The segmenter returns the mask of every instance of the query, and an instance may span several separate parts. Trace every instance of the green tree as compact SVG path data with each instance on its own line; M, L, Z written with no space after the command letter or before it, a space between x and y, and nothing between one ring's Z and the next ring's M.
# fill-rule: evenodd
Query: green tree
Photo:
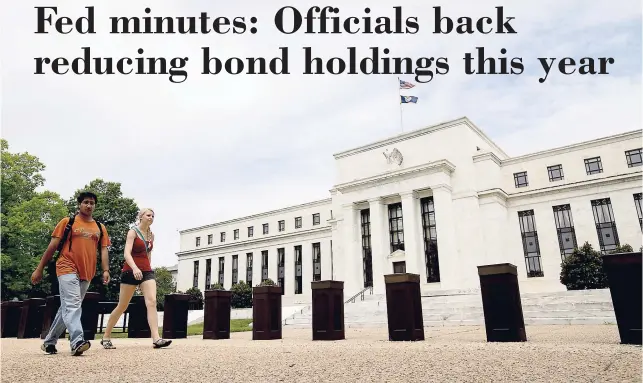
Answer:
M31 295L35 297L46 296L50 291L50 284L46 280L35 286L31 285L30 278L50 240L52 231L61 218L67 215L65 204L61 197L55 193L47 191L36 194L31 198L9 208L4 230L8 246L2 255L2 300L14 298L23 299Z
M1 167L2 173L0 195L1 193L2 204L0 207L1 212L6 215L10 207L17 205L22 202L31 199L36 193L36 188L44 184L45 179L40 173L45 169L45 165L40 162L38 158L28 153L10 153L7 140L1 138L0 142L1 152Z
M68 211L73 214L77 211L78 204L75 197L82 191L89 191L97 194L98 202L92 217L106 226L111 242L109 250L110 270L110 283L106 286L101 282L102 273L99 254L97 254L97 271L96 276L88 291L99 292L106 300L117 301L119 293L120 271L124 262L124 250L127 233L136 220L136 216L139 209L133 199L124 197L121 190L121 184L116 182L107 182L97 178L83 188L76 191L67 203Z
M176 292L176 285L173 280L171 273L166 267L159 267L154 269L157 288L157 309L161 312L164 308L165 294L171 294Z

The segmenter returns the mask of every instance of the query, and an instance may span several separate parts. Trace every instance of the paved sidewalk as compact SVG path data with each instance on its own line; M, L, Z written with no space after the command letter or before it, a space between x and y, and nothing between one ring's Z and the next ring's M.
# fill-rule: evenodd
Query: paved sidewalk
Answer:
M92 348L81 357L71 357L67 340L60 341L58 355L46 355L39 350L41 340L2 339L1 372L2 382L185 382L485 382L641 382L641 347L620 345L617 328L613 325L579 326L527 326L527 343L487 343L483 326L425 328L426 341L416 342L389 342L386 328L348 329L345 340L334 342L312 342L310 330L284 330L283 340L251 341L251 332L233 333L230 340L203 340L200 336L176 340L168 349L152 350L150 339L114 339L115 350L102 350L98 340L92 342Z

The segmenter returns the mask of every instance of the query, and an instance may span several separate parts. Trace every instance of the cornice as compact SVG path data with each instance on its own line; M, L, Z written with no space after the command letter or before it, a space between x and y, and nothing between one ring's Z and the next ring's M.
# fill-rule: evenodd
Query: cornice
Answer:
M637 130L628 132L609 136L560 147L523 155L502 160L502 165L509 165L531 160L553 156L572 151L576 151L590 148L601 147L615 143L635 138L641 138L643 134L643 130Z
M386 183L406 177L441 172L451 175L455 168L453 164L447 160L443 159L426 164L398 170L358 180L336 185L334 188L343 193L354 190L378 184Z
M473 156L473 161L474 163L483 161L488 160L494 161L497 165L501 166L502 164L502 160L493 153L491 152L485 152L487 153L478 154Z
M314 201L302 204L265 212L224 221L202 226L193 228L186 229L179 231L179 234L185 234L200 231L206 229L215 228L228 225L241 223L245 221L248 221L264 217L269 216L291 212L312 207L321 206L332 203L332 198Z
M183 251L175 253L177 257L184 257L189 255L205 253L227 252L232 248L238 247L245 248L256 246L258 246L264 243L274 241L288 240L298 236L309 237L327 232L330 233L332 227L328 226L318 228L294 232L278 235L265 237L255 238L228 243L220 245L215 245Z

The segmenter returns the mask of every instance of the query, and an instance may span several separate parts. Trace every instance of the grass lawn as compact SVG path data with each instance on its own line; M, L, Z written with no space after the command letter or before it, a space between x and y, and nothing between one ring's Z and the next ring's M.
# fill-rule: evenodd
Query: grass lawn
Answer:
M253 330L249 326L253 319L232 319L230 325L230 332L243 332ZM199 335L203 335L203 322L198 324L190 325L187 330L188 332L188 336ZM112 338L127 338L127 332L121 332L122 328L116 327L112 333ZM101 340L103 333L96 333L96 339ZM162 337L162 327L158 329Z

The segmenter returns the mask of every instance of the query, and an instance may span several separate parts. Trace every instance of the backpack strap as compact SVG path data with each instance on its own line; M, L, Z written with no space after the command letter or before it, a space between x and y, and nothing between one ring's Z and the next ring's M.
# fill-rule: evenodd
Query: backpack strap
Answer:
M99 221L95 220L96 223L99 229L99 236L97 246L98 251L100 252L102 236L103 236L103 232L101 223Z
M135 226L133 228L137 234L143 242L145 246L146 253L149 253L148 246L147 242L142 234L139 229ZM150 255L148 254L147 254L148 256Z
M67 223L63 232L63 235L58 245L56 250L56 254L54 255L54 259L55 261L59 257L65 242L69 236L70 233L75 220L75 214L71 216L70 217L68 223ZM69 238L69 250L71 250L71 238Z

